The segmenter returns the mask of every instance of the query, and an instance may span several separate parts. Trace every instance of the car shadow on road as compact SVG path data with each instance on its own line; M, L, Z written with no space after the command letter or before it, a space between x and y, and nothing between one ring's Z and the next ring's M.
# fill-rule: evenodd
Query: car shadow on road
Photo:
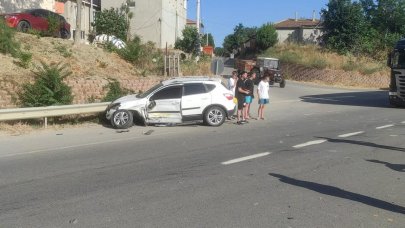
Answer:
M376 160L366 160L366 161L379 164L382 164L391 169L398 172L405 172L405 164L394 164L382 161Z
M281 182L307 189L323 194L332 196L353 201L365 204L366 205L397 213L401 214L405 214L405 207L381 200L364 195L356 193L351 192L340 188L328 185L325 185L313 182L305 181L292 178L282 175L273 173L269 173L269 175L278 178Z
M336 105L355 106L370 107L387 108L391 107L388 100L388 92L383 90L379 91L374 91L356 92L338 93L317 95L313 95L303 96L299 98L304 102L320 104Z
M358 145L371 147L383 149L396 151L405 152L405 148L390 146L377 144L375 143L361 141L342 139L335 139L324 137L317 137L315 138L324 139L328 141L328 142L335 143L342 143Z

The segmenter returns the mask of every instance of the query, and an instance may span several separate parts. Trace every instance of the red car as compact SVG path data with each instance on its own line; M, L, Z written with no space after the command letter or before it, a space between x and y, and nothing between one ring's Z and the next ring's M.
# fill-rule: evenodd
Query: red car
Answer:
M30 29L44 32L48 30L48 17L54 17L58 19L60 23L59 37L65 39L69 39L71 35L70 32L70 24L66 22L64 17L48 10L42 9L28 9L30 10L25 10L19 13L15 13L7 14L3 15L8 26L16 29L21 32L26 32Z

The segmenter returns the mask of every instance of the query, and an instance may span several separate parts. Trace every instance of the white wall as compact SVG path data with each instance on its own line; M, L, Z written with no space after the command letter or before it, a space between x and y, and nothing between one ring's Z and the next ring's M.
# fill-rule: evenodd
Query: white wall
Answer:
M284 29L286 30L277 30L278 36L278 41L281 45L281 43L285 43L290 36L292 36L292 34L296 31L294 30L290 30Z
M18 12L24 9L27 9L40 8L49 10L54 11L55 0L0 0L0 13L5 13Z
M71 39L73 39L73 30L76 30L76 28L77 6L76 1L67 1L65 4L65 11L63 15L67 21L71 26ZM85 34L85 40L87 43L87 38L92 28L91 26L90 15L90 7L87 3L82 5L81 18L81 29Z
M313 44L319 44L319 39L322 35L323 34L321 30L317 29L303 29L303 41L304 43Z
M185 28L187 11L185 4L188 1L182 0L135 0L135 8L133 9L134 17L131 22L131 34L139 35L144 43L150 41L156 44L156 47L165 48L167 43L169 47L173 47L177 38L182 36L181 31ZM119 8L125 0L102 0L102 9Z

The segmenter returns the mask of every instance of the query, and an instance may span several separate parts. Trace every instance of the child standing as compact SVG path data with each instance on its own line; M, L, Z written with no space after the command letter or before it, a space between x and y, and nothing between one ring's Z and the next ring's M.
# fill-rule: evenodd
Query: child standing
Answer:
M258 100L259 105L258 112L258 118L261 118L259 119L264 120L264 106L269 103L269 77L267 76L265 76L260 82L257 89Z

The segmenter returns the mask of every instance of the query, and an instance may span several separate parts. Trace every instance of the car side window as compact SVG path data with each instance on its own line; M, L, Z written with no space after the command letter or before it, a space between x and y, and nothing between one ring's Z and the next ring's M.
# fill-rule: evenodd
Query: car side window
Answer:
M182 95L182 87L180 86L174 86L176 87L171 87L165 88L157 92L152 96L150 100L157 100L176 99L180 99Z
M184 95L186 96L188 95L203 94L207 92L204 85L201 83L197 83L193 84L185 84L184 87Z

